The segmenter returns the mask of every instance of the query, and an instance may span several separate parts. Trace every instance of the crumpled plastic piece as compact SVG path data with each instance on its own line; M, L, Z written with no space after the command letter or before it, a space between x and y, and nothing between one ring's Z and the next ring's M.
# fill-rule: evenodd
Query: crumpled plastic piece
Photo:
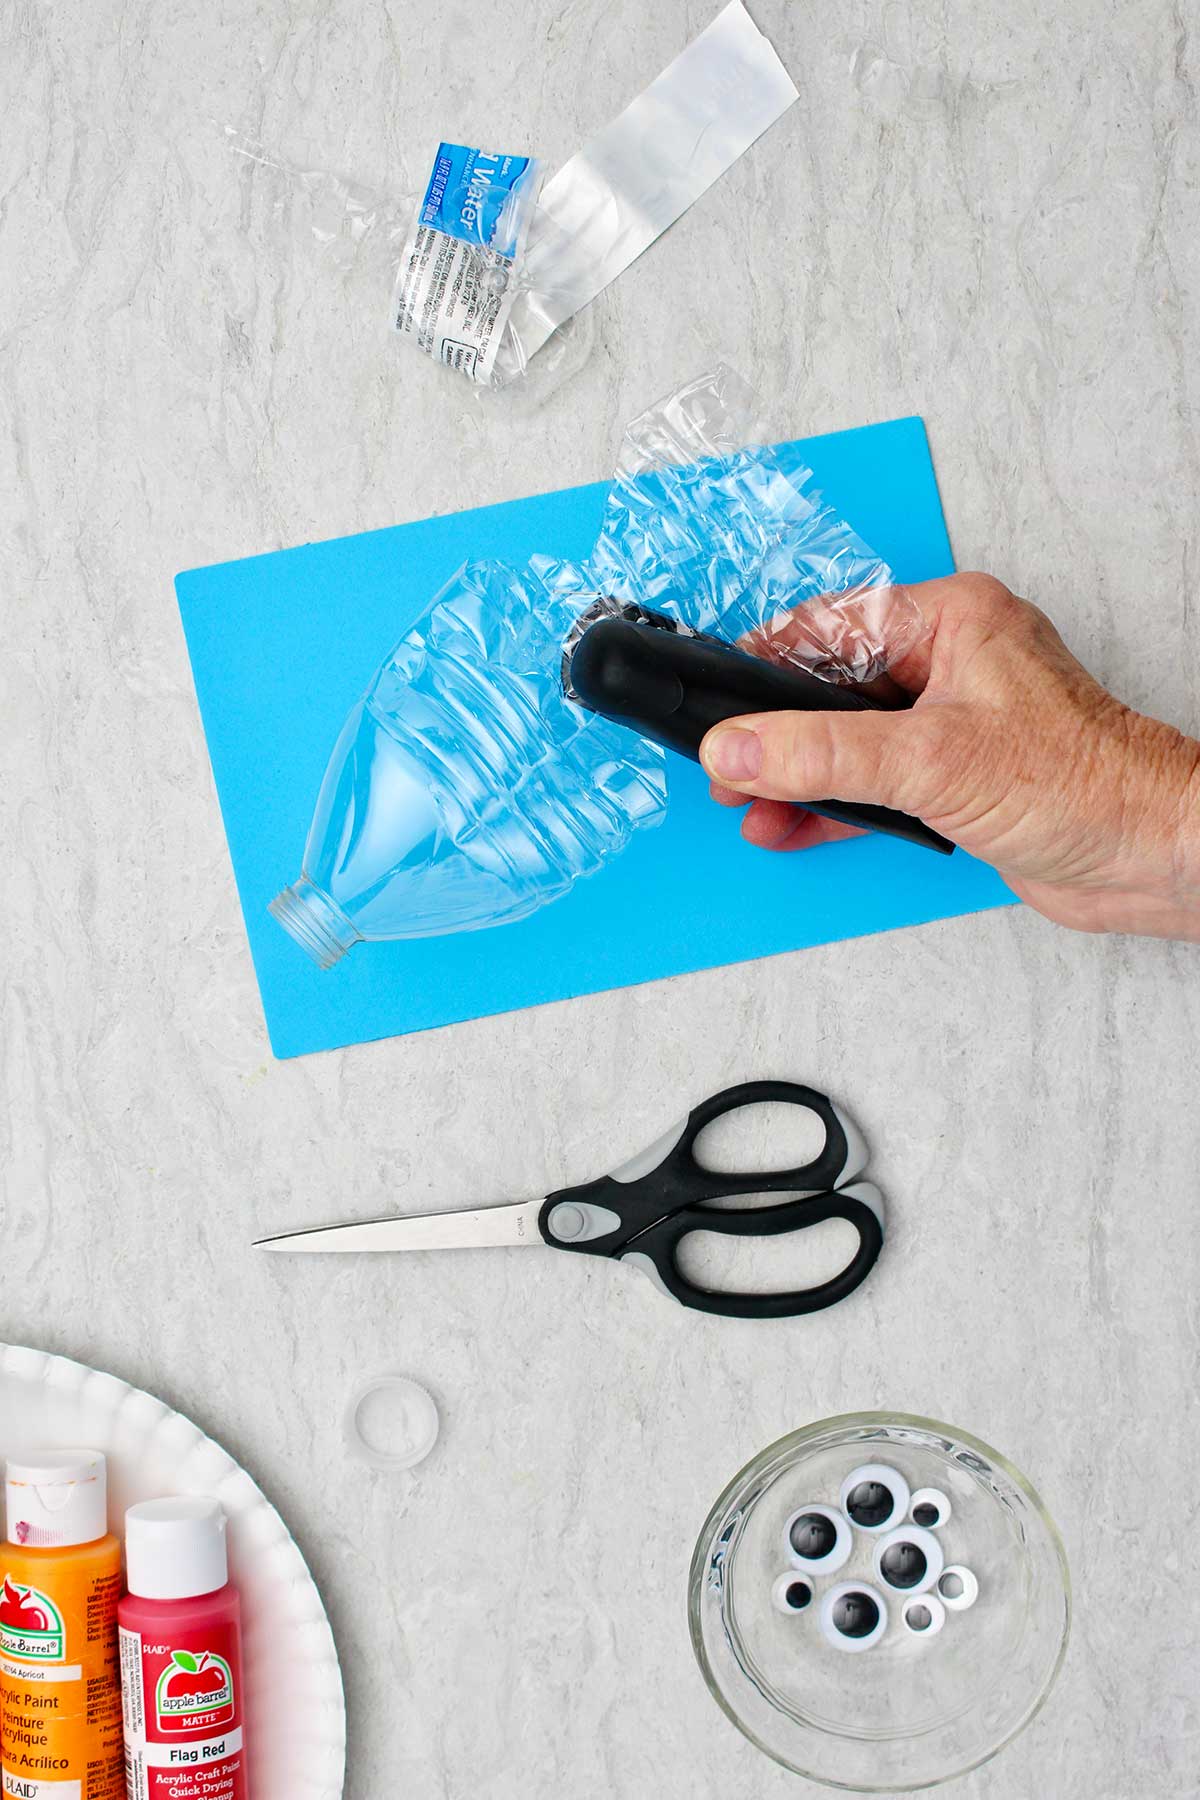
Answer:
M786 469L779 451L745 441L756 428L757 401L740 377L722 365L649 410L628 429L595 549L584 567L537 556L523 572L496 562L469 562L452 578L382 664L342 728L318 797L300 879L272 902L271 912L324 967L358 941L428 936L510 922L554 900L623 849L636 829L661 821L668 800L661 748L579 706L563 690L564 651L582 614L632 604L674 617L683 629L746 641L754 651L840 681L871 679L925 630L920 612L880 559L815 493L807 470Z
M312 229L320 241L359 240L369 263L374 250L358 229L369 214L384 221L384 244L395 251L396 279L390 316L400 339L486 390L508 389L547 345L688 210L798 99L798 91L771 44L738 0L730 1L649 84L543 183L544 167L526 144L496 150L441 141L426 179L402 208L409 224L398 245L392 245L399 202L373 204L360 190L323 171L292 168L236 132L229 133L238 153L289 178L300 192L318 191L321 219ZM578 334L571 332L550 359L568 363ZM337 217L341 197L347 200L346 219Z
M926 630L920 610L883 561L815 492L811 470L784 463L778 450L761 444L761 405L757 395L736 372L724 365L688 384L632 422L626 433L590 570L598 588L680 619L684 625L733 640L744 637L753 652L839 682L873 681L917 643Z
M406 259L411 256L420 206L417 194L403 172L392 190L381 191L330 169L293 163L256 138L227 125L220 128L226 144L247 173L248 198L275 265L281 269L310 260L314 244L322 267L337 286L346 318L359 331L377 332L382 346L393 338L387 318L394 323ZM547 342L540 336L533 378L528 374L531 352L518 317L539 317L542 309L560 305L553 269L564 260L561 228L543 212L535 196L529 207L541 250L535 289L522 261L511 271L509 301L519 314L504 323L487 378L463 388L485 404L502 391L511 398L510 389L520 378L527 408L536 408L583 364L593 346L596 326L591 314L562 306L564 320ZM484 286L497 277L482 246L467 258Z

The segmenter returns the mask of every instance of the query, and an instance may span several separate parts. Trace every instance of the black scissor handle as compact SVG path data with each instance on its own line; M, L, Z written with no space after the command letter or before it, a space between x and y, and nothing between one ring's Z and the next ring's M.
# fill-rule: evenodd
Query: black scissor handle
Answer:
M834 1303L858 1285L874 1263L883 1241L879 1213L852 1192L832 1191L862 1171L867 1153L857 1129L824 1094L804 1085L782 1081L756 1081L729 1088L695 1106L681 1126L607 1177L548 1195L538 1216L541 1235L554 1247L627 1260L651 1273L683 1305L732 1317L777 1317L817 1310ZM705 1290L688 1281L677 1265L678 1244L692 1231L704 1230L748 1237L764 1237L806 1228L830 1217L843 1217L858 1230L859 1245L847 1268L830 1281L808 1289L753 1295ZM819 1155L804 1165L744 1173L709 1170L695 1155L696 1141L707 1126L736 1110L765 1103L793 1104L815 1113L824 1127L825 1141ZM799 1196L773 1206L749 1209L721 1208L711 1202L766 1191Z
M822 1310L843 1300L860 1285L876 1262L883 1245L882 1209L877 1192L867 1182L848 1189L805 1197L758 1209L689 1208L650 1227L621 1254L621 1259L643 1269L680 1303L692 1309L726 1317L768 1319L802 1315ZM850 1223L859 1239L851 1259L838 1274L821 1283L801 1289L748 1293L702 1288L688 1279L679 1267L678 1254L682 1242L695 1231L714 1232L746 1237L767 1237L807 1229L835 1217Z
M739 1084L710 1097L693 1108L673 1149L669 1151L657 1169L658 1177L674 1186L684 1204L761 1192L817 1193L832 1189L865 1168L866 1150L856 1127L836 1107L827 1096L803 1084L770 1080ZM695 1145L702 1132L719 1119L750 1106L775 1103L789 1104L814 1113L824 1127L825 1139L821 1152L808 1163L800 1166L739 1174L708 1169L696 1156Z

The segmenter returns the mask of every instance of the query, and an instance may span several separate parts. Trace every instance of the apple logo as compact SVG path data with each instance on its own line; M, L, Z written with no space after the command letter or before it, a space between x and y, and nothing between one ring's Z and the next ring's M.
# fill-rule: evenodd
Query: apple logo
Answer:
M9 1577L5 1576L0 1599L0 1626L22 1632L45 1632L50 1629L51 1621L45 1610L31 1599L32 1590L28 1588L22 1590L15 1586Z
M209 1724L233 1717L232 1679L227 1666L221 1659L207 1652L198 1657L189 1652L177 1650L172 1652L171 1662L160 1681L159 1718L164 1729L186 1729L189 1717L204 1713Z

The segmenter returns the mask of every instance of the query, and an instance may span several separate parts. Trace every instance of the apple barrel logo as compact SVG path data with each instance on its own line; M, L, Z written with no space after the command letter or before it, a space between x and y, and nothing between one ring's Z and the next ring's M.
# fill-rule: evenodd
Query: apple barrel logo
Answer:
M0 1654L34 1663L61 1662L64 1658L64 1627L61 1615L50 1596L32 1587L22 1587L5 1574L0 1592Z
M192 1732L219 1727L230 1722L234 1715L233 1677L229 1664L220 1656L207 1652L198 1657L187 1651L175 1650L159 1677L156 1690L156 1706L159 1729L164 1732Z

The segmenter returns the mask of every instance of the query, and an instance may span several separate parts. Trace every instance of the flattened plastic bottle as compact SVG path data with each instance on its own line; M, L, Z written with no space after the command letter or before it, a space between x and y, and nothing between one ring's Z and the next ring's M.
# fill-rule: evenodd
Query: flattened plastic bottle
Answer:
M499 564L467 564L390 655L347 718L330 758L318 797L299 878L271 901L270 912L322 968L331 967L358 941L418 938L497 925L521 918L559 897L625 846L635 829L662 818L667 800L661 752L567 701L559 677L562 643L587 595L567 598Z

